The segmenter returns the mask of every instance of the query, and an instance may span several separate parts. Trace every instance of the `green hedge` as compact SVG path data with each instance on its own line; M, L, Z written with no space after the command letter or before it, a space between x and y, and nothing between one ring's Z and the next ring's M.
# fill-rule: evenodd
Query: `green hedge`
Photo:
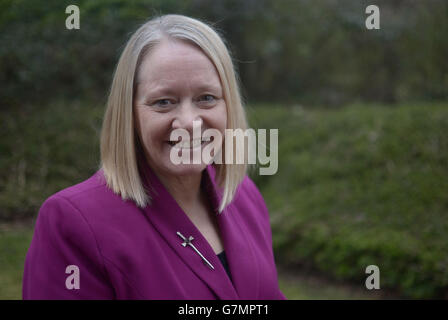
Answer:
M356 105L337 111L313 111L304 109L299 106L287 109L271 106L253 109L251 117L257 127L280 127L279 173L271 177L255 177L260 186L271 211L276 253L280 262L296 265L310 265L338 279L349 279L362 286L366 278L365 267L371 264L378 265L381 273L381 286L396 289L405 296L416 298L445 297L448 292L448 181L448 136L448 104L433 105L420 104L393 108Z
M35 215L43 200L60 189L81 181L89 176L99 167L99 135L103 112L103 106L96 107L79 102L68 103L61 101L44 106L35 106L2 112L2 125L0 131L0 219L6 220Z
M360 286L364 285L366 265L377 264L381 272L381 287L395 289L408 297L445 297L448 289L448 197L448 168L448 104L418 104L395 107L355 105L338 110L308 109L298 106L283 107L274 105L261 105L247 108L253 128L279 128L279 170L275 176L253 176L270 208L275 251L279 263L293 265L308 265L338 279L349 280ZM89 177L98 167L98 142L103 106L88 103L59 101L51 104L3 112L0 132L0 220L34 216L45 198L57 191Z

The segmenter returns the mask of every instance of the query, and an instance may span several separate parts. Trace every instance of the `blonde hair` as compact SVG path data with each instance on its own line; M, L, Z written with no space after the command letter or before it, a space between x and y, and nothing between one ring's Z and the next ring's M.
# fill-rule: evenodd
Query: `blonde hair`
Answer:
M121 55L114 74L103 122L100 145L101 149L101 165L108 187L121 196L123 200L132 199L140 208L150 204L150 196L143 186L138 168L139 154L141 150L135 129L134 122L133 99L137 72L143 57L150 52L152 48L165 38L181 40L194 44L199 47L215 66L220 78L227 109L227 129L240 129L245 130L247 126L246 116L242 104L238 81L230 55L222 39L212 27L198 20L180 15L166 15L149 20L136 31L129 40ZM228 164L215 164L216 172L216 182L223 190L223 195L219 208L219 213L232 201L238 186L245 177L247 168L247 164Z

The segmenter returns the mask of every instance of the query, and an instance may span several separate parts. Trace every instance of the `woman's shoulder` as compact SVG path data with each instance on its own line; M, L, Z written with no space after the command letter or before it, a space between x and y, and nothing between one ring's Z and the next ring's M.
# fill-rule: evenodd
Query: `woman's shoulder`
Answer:
M254 200L258 200L263 199L263 197L260 191L254 181L247 175L246 175L243 180L241 184L241 189L245 192L249 194L250 196L254 198Z
M262 194L252 179L247 175L246 175L243 180L238 187L233 201L233 205L239 208L246 216L269 223L269 214L268 209Z
M63 189L47 198L40 208L38 217L49 213L46 212L75 212L79 215L83 216L84 219L89 220L107 219L107 214L114 211L120 210L124 206L135 206L132 202L123 200L120 196L114 193L107 185L101 170L99 170L89 178L79 183Z
M235 222L247 233L253 236L259 244L264 243L267 250L271 250L272 242L272 236L269 211L261 193L255 183L249 176L246 176L240 184L233 200L228 207L224 210L230 213L226 216L235 220Z
M246 175L237 189L236 198L240 197L244 197L247 202L249 200L257 204L265 206L265 203L262 195L260 191L254 181L247 175Z
M78 243L83 242L79 247L84 251L89 246L98 247L104 257L112 256L110 252L114 250L110 243L114 243L124 234L132 234L134 226L142 225L144 218L136 204L130 200L124 200L110 189L102 178L101 173L97 172L85 181L62 190L46 199L39 210L35 224L35 233L38 240L44 234L51 234L51 242L58 242L65 243L69 246L78 247Z
M57 192L48 198L63 198L69 200L73 200L79 198L91 197L93 195L97 195L103 193L107 194L107 186L103 175L101 169L87 179L74 185L65 188Z

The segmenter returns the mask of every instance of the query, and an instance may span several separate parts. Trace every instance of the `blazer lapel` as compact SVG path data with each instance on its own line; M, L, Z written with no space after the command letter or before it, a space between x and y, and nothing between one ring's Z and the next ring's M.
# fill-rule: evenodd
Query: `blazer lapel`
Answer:
M251 241L249 230L246 230L244 221L241 221L240 215L244 215L245 212L237 212L235 207L231 204L224 209L222 213L218 215L218 222L227 257L232 278L233 285L240 299L247 300L257 299L259 290L260 276L255 251L256 244ZM222 193L216 184L215 175L215 170L210 164L207 168L206 185L211 185L206 189L214 192L210 195L214 206L216 208L216 212L222 197Z
M143 170L144 178L150 186L151 204L145 207L144 211L150 222L170 246L178 255L192 270L199 278L203 280L219 299L230 300L238 299L238 295L220 261L207 241L166 189L148 165L145 165ZM213 265L214 269L211 269L191 247L182 245L183 241L177 232L179 232L188 239L191 235L194 239L191 242L204 257Z

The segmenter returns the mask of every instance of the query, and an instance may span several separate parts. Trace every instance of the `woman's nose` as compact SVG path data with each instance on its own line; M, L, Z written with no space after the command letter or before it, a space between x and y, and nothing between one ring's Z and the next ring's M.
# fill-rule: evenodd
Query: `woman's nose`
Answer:
M186 129L191 135L193 132L193 128L198 126L202 124L202 118L200 114L200 110L196 107L190 102L180 104L174 118L172 124L172 129Z

